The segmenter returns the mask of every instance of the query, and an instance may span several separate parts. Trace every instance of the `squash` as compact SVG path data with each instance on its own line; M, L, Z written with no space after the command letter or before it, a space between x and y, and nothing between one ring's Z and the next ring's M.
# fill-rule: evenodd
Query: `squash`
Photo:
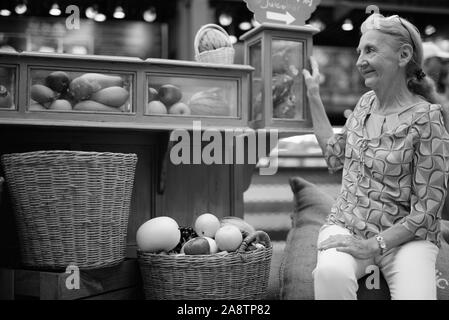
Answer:
M124 83L123 79L118 76L105 75L96 73L86 73L81 76L76 78L72 80L69 86L69 90L78 101L90 99L92 94L103 89L111 87L123 87Z
M200 115L223 116L229 116L230 112L228 103L223 99L221 93L220 95L222 89L218 88L213 88L208 90L199 92L193 95L189 101L188 105L191 111L191 115Z
M48 109L46 108L41 104L36 102L35 102L33 102L33 104L32 102L28 108L29 111L43 111Z
M90 98L92 100L104 104L108 106L119 108L128 100L129 96L129 92L125 89L121 87L113 86L114 87L109 87L93 93Z
M31 86L30 95L31 93L31 99L43 105L47 108L48 108L53 101L56 100L59 95L54 92L53 90L46 86L40 84L36 84Z
M85 73L80 77L87 81L93 84L93 87L95 92L102 89L115 86L122 87L124 86L124 82L122 78L119 76L112 75L108 75L96 73Z
M69 90L74 99L78 101L85 100L89 99L92 93L94 93L94 87L92 83L81 77L76 77L78 78L73 79L70 84L69 86Z
M120 110L116 108L108 106L98 102L90 100L86 100L78 103L73 107L74 110L83 111L93 111L120 112Z
M51 110L69 111L72 110L72 106L69 101L68 101L64 99L60 99L53 101L49 108Z

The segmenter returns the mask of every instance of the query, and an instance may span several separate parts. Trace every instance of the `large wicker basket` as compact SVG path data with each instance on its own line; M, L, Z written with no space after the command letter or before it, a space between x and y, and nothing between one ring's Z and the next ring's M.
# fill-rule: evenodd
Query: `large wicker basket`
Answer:
M214 24L206 24L201 27L197 32L195 36L194 43L195 57L196 61L201 62L209 63L226 64L233 64L235 54L235 50L232 46L228 33L224 29L218 25ZM209 50L200 52L199 47L199 43L204 33L210 29L214 29L224 34L227 39L228 37L228 45L214 50Z
M2 156L2 163L4 168L6 183L11 195L14 209L23 264L28 267L60 269L72 264L84 269L107 267L120 263L125 257L128 220L137 155L131 154L66 151L39 151L35 152L8 154Z
M220 253L209 255L166 255L142 252L138 250L138 259L141 272L146 300L154 300L260 300L265 298L268 283L272 253L272 246L270 242L264 248L260 248L253 251L245 251L246 247L257 237L263 235L264 239L269 239L268 235L262 231L256 231L256 233L247 237L243 242L238 251L229 253Z

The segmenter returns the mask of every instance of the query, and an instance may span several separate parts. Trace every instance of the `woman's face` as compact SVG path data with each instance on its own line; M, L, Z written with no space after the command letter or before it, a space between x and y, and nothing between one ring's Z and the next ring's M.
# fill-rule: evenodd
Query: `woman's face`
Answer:
M380 89L390 87L393 82L398 77L399 71L399 59L400 55L395 44L395 41L393 37L376 30L369 30L362 35L357 50L359 57L356 64L358 69L365 81L365 85L372 89Z

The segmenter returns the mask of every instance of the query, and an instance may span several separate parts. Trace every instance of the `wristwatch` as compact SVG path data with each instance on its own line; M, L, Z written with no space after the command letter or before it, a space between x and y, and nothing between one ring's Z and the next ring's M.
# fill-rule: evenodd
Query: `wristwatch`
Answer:
M381 235L377 235L375 238L378 243L379 247L381 250L380 254L382 255L386 252L387 248L386 244L383 237Z

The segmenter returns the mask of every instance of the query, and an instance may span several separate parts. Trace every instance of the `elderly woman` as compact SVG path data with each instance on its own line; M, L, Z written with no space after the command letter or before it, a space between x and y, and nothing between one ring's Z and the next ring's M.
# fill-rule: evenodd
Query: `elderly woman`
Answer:
M362 35L357 50L359 54L357 66L364 79L366 86L373 90L361 97L340 134L334 134L319 95L319 73L316 61L311 57L312 74L306 70L302 71L305 78L315 133L331 172L343 169L341 191L327 219L319 234L317 264L313 274L316 299L357 299L358 279L372 271L372 265L379 267L389 286L392 299L436 299L435 263L439 249L440 226L439 221L444 198L446 194L449 166L449 135L445 128L440 105L430 103L432 89L429 85L422 70L423 49L419 32L410 22L397 16L385 17L374 13L361 26Z

